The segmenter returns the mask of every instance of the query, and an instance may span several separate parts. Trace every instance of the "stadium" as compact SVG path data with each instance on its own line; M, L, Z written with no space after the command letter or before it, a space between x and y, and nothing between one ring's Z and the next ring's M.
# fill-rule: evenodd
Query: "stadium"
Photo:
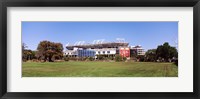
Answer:
M126 57L128 59L134 55L134 54L139 55L145 55L144 49L140 45L134 46L129 46L129 43L124 40L125 39L120 39L118 38L116 42L104 42L104 40L94 40L93 43L87 43L86 45L84 41L79 41L72 45L67 44L66 47L67 50L64 53L65 56L68 57L78 57L76 58L91 57L97 59L100 57L98 56L105 57L111 57L113 58L117 55L121 55L119 56Z

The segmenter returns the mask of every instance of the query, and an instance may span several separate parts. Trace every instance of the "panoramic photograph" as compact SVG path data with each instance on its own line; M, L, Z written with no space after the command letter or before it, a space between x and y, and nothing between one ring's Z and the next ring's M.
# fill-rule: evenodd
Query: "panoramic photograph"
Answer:
M45 22L29 21L24 21L21 23L22 27L22 77L178 77L178 22L135 22L129 21L125 22L121 21L116 21L111 22L107 21L103 22L99 21L76 21L72 22L68 21L53 22L43 21Z

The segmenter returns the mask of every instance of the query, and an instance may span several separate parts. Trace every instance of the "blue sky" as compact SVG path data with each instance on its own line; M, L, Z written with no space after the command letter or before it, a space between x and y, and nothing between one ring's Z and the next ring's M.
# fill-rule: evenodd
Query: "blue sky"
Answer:
M59 42L63 44L64 48L67 43L72 44L73 44L77 41L84 41L88 43L92 43L94 39L95 40L100 39L106 39L104 40L108 42L111 41L116 41L116 38L124 38L127 43L128 41L130 46L140 45L146 50L154 48L157 48L157 46L163 44L164 42L168 42L172 46L176 46L175 40L176 42L178 38L178 22L22 22L22 42L26 44L28 47L28 49L35 50L37 49L37 45L38 45L40 41L47 40L55 42Z

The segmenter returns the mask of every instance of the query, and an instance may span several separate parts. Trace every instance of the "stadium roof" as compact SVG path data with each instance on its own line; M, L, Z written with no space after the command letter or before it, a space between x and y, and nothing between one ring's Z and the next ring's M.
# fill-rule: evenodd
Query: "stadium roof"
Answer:
M76 48L74 47L79 48L86 48L84 49L90 48L94 49L99 48L113 48L126 47L130 44L129 43L121 42L111 42L107 43L95 44L91 44L77 45L69 45L65 47L69 50L73 50L73 48Z

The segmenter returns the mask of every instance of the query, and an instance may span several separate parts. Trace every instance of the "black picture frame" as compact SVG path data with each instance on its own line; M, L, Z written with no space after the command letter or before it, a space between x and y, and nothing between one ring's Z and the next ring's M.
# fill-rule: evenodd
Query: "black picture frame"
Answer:
M199 50L200 34L199 36L200 28L200 0L1 0L0 3L0 97L4 99L28 99L43 98L50 99L48 98L55 99L60 99L64 98L75 99L88 98L90 99L95 98L97 99L101 98L106 99L110 98L123 99L199 99L200 97L199 88L200 90L199 83L200 77L199 58ZM194 46L193 51L194 51L193 55L194 61L193 60L194 67L193 72L194 72L193 76L194 78L193 85L194 91L192 92L65 92L60 93L52 92L50 93L46 92L42 93L38 92L35 93L31 92L18 93L20 92L7 92L7 7L193 7L193 35L194 41L193 39Z

